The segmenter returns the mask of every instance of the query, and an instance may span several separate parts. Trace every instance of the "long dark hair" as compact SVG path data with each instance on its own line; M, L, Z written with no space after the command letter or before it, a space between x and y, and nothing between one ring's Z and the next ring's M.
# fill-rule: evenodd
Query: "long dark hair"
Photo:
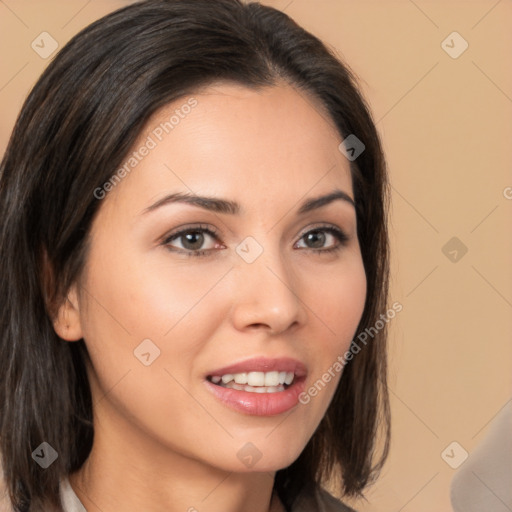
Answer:
M93 438L92 399L85 369L85 342L65 343L55 333L51 318L85 265L91 223L101 204L94 194L117 170L151 115L161 107L204 86L222 80L257 88L285 81L319 100L339 130L340 141L352 133L365 144L365 151L351 164L359 239L367 280L367 298L358 333L375 324L386 308L388 291L387 180L382 148L367 105L359 93L352 73L318 40L283 13L257 3L244 4L241 0L152 0L134 3L91 24L65 45L40 78L22 108L0 168L0 390L0 448L5 482L15 511L60 509L58 491L60 479L80 468L90 453ZM389 406L386 382L386 331L385 327L347 364L325 417L296 462L277 472L274 486L288 510L301 489L329 481L339 483L340 492L356 497L376 478L389 451ZM43 442L48 442L59 453L56 461L43 471L30 455Z

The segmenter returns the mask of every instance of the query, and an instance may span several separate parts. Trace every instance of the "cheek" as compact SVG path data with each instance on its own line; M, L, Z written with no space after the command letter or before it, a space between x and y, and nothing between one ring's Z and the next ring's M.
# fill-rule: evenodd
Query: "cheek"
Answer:
M89 279L87 285L95 317L86 319L86 324L103 329L112 329L118 334L110 339L129 338L134 347L144 339L167 340L184 323L189 323L189 342L196 338L193 331L201 325L211 323L213 318L198 307L209 292L223 276L225 269L212 266L208 269L194 270L193 262L184 259L176 264L168 264L172 259L166 256L165 249L155 251L151 254L136 250L127 244L124 249L120 240L118 253L114 252L112 246L107 246L99 253L91 257ZM95 339L97 333L90 332L91 339ZM116 255L120 252L124 254L122 258ZM190 318L194 318L195 322L191 324Z
M115 252L112 245L105 244L101 253L91 254L85 294L86 304L82 318L84 338L103 394L123 378L123 386L134 379L157 400L160 395L168 401L169 393L161 390L168 390L174 383L166 369L184 386L189 385L194 368L194 363L208 339L208 334L214 333L225 314L221 310L223 303L211 300L212 290L225 273L224 269L216 267L208 271L195 272L190 269L191 263L185 260L182 265L169 265L167 260L160 255L156 258L147 257L143 262L143 256L128 248ZM122 259L115 256L120 252L125 255ZM138 394L137 387L129 400Z
M305 292L306 303L316 315L316 319L324 328L327 335L318 339L324 340L325 353L332 355L338 353L351 342L361 318L365 306L367 281L361 256L354 255L335 271L316 272L315 279L310 281L308 288Z
M305 393L301 399L301 403L308 406L312 416L321 419L328 406L343 372L344 355L349 348L355 335L365 306L367 281L363 264L361 257L354 257L337 271L324 274L317 274L315 282L311 282L307 291L308 304L314 312L314 316L317 327L317 334L314 338L315 344L309 346L310 354L310 361L316 361L307 382Z
M85 341L91 357L93 369L90 379L95 391L95 401L107 411L115 410L131 423L178 451L189 444L187 435L191 436L196 424L218 434L218 424L192 399L188 390L194 389L195 362L210 334L215 331L223 315L212 314L212 310L219 311L219 303L215 304L208 294L223 272L202 272L200 281L197 274L180 272L175 269L136 264L125 259L114 265L107 258L91 259L91 272L85 287L90 291L82 320Z

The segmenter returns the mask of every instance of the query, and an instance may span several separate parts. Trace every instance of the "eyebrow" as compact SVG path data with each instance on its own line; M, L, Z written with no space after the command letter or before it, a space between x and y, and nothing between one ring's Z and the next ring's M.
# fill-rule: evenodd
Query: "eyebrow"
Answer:
M237 215L243 210L238 202L229 200L212 197L200 196L188 193L173 193L162 198L142 211L142 215L148 213L166 205L177 203L185 203L218 213ZM302 203L297 214L303 214L327 205L337 200L341 200L355 207L355 202L346 192L337 189L328 194L314 198L311 198Z

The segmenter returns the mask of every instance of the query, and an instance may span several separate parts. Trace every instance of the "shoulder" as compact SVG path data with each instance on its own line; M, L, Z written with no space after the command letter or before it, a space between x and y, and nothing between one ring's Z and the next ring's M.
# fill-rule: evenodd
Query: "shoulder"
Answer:
M453 510L457 512L464 512L501 509L505 510L502 505L512 511L512 502L512 466L510 462L512 458L512 403L510 400L493 420L492 424L486 435L472 451L468 458L457 470L451 482L450 496Z
M357 512L351 508L344 504L338 499L333 496L323 488L317 487L315 494L316 499L318 504L318 510L322 512Z
M295 504L292 509L292 512L357 512L345 505L338 499L331 495L331 494L321 487L317 486L313 491L304 492L299 495Z

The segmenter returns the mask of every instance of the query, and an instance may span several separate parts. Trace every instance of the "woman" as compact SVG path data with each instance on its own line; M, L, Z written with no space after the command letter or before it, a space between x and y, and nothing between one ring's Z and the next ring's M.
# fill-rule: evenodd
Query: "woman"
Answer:
M387 185L384 159L374 123L349 71L318 40L276 9L234 0L151 0L130 5L97 21L70 40L45 71L24 104L0 168L1 318L1 448L5 484L14 510L272 511L350 510L322 488L328 485L347 497L358 496L375 479L388 453L389 411L386 384L385 327L373 328L387 307L388 249L386 226ZM377 432L384 434L377 454Z

